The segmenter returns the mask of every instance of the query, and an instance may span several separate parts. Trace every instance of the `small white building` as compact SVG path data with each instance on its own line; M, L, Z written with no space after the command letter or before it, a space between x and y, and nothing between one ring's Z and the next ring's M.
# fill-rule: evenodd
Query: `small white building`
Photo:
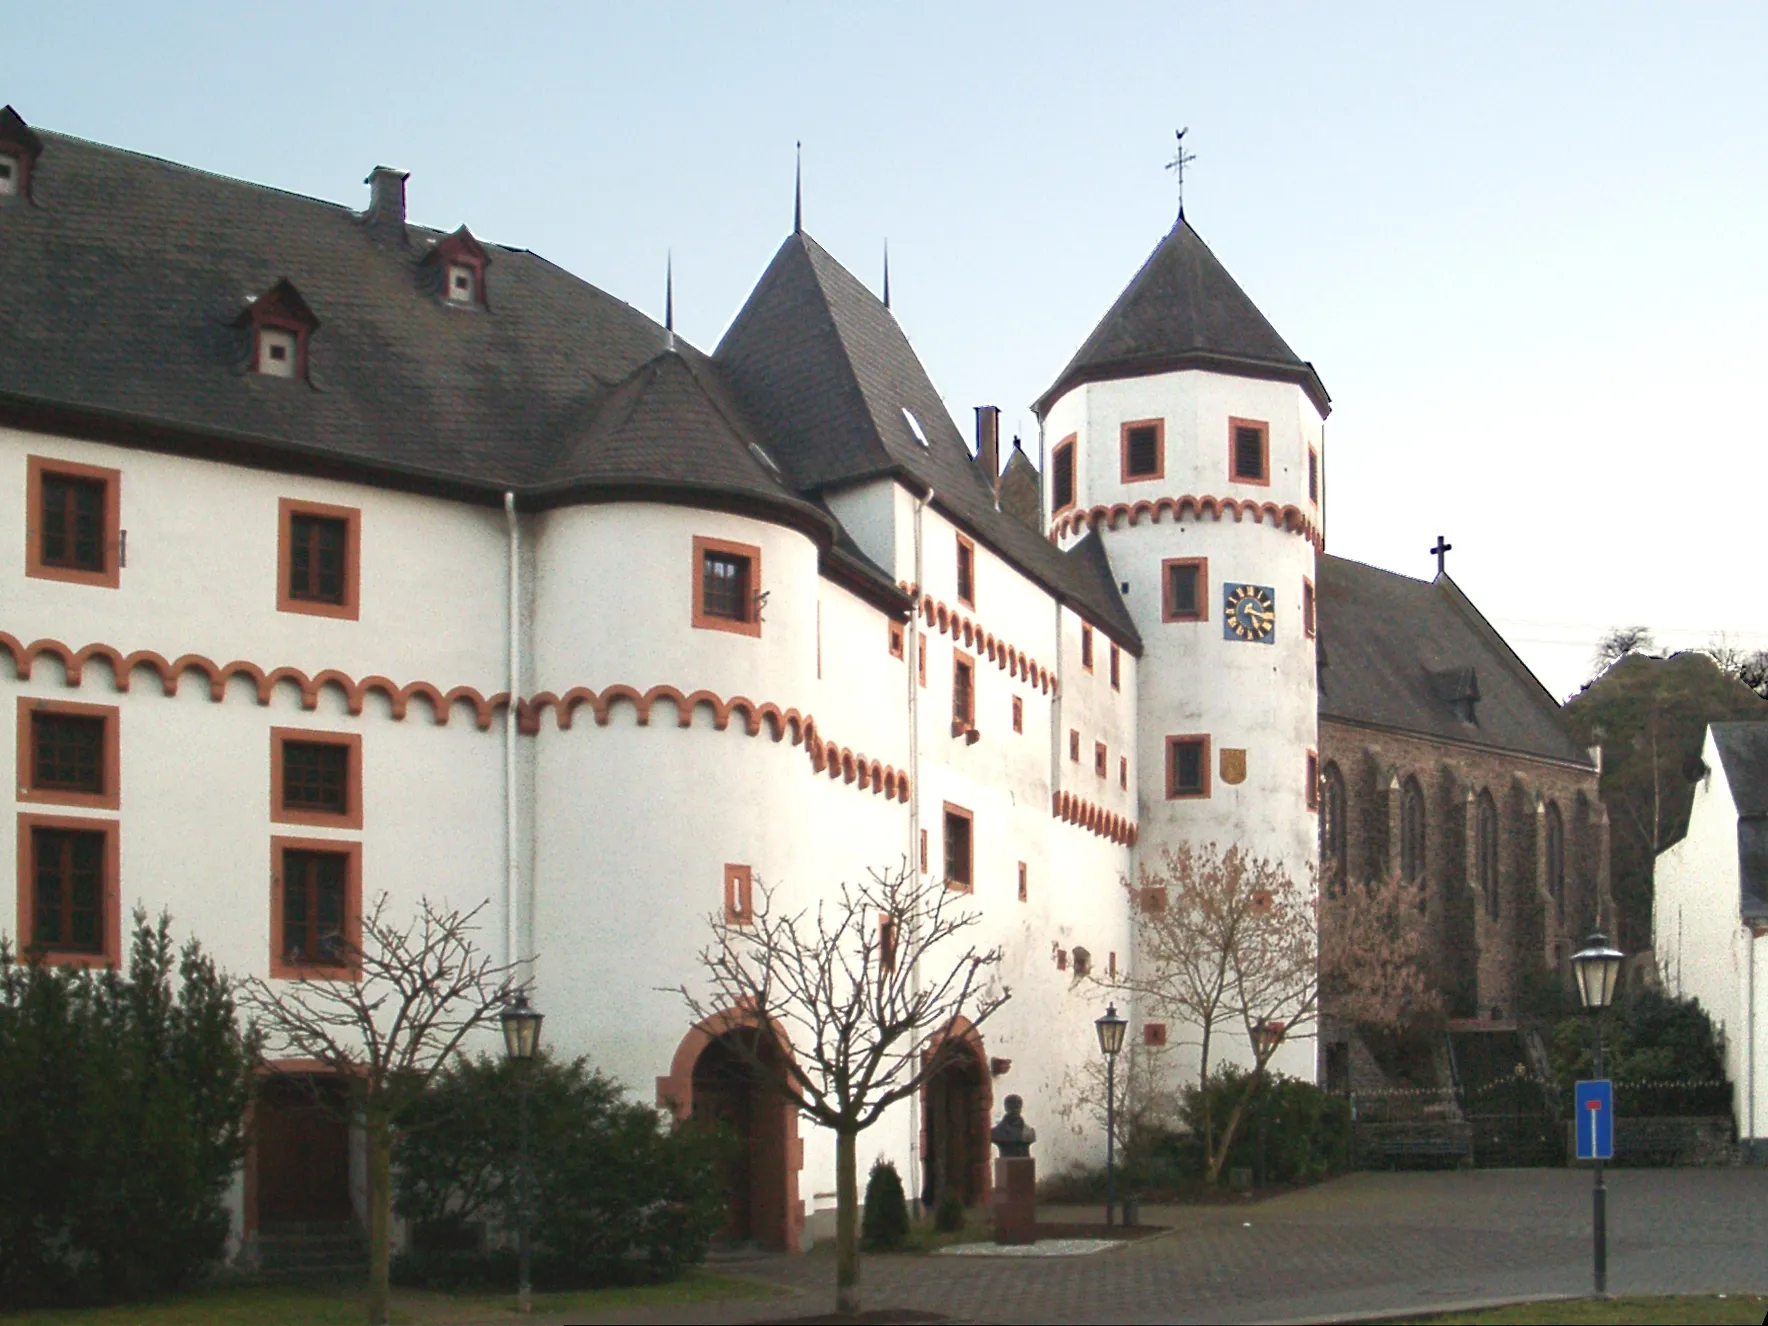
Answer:
M1678 997L1697 998L1720 1034L1727 1076L1735 1085L1734 1112L1740 1143L1751 1158L1768 1159L1768 722L1729 722L1708 725L1686 836L1656 857L1653 943L1666 989Z

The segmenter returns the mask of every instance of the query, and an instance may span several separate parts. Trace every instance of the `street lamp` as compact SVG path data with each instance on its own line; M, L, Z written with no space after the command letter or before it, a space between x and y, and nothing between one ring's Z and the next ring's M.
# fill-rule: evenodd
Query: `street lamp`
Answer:
M1610 946L1606 936L1597 931L1591 935L1584 949L1571 958L1583 1007L1591 1014L1594 1040L1594 1078L1601 1081L1604 1073L1600 1016L1611 1004L1624 955ZM1596 1294L1606 1296L1606 1189L1601 1156L1594 1156L1593 1224L1594 1287Z
M1251 1035L1257 1061L1261 1066L1282 1040L1286 1032L1286 1024L1280 1021L1265 1019L1256 1023L1252 1028Z
M1127 1021L1118 1016L1114 1004L1110 1004L1105 1015L1094 1021L1100 1047L1107 1060L1107 1193L1106 1226L1110 1226L1114 1223L1115 1200L1114 1152L1115 1128L1114 1105L1114 1080L1115 1060L1123 1045Z
M530 1217L528 1197L528 1130L527 1067L536 1056L543 1015L529 1006L525 992L518 992L514 1000L503 1009L500 1015L507 1059L514 1065L519 1101L519 1138L517 1186L519 1259L518 1312L529 1313L532 1309L530 1234Z

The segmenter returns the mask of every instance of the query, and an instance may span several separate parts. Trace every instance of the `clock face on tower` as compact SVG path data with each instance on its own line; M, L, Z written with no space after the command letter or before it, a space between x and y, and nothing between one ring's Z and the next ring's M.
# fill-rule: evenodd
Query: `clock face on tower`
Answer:
M1274 593L1270 587L1231 583L1224 586L1224 638L1256 643L1273 643L1275 626Z

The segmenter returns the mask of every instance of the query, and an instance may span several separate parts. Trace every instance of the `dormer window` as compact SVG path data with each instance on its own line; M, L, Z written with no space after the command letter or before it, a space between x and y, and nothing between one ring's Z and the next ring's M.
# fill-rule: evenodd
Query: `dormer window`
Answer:
M298 352L298 338L296 332L276 327L260 327L257 332L257 372L268 376L291 378L295 377Z
M491 256L463 225L457 231L438 240L424 259L421 270L427 273L425 280L432 291L439 289L445 303L456 308L478 308L486 305L486 274Z
M236 326L246 329L251 335L249 369L253 374L291 380L307 378L309 340L320 323L292 283L285 278L249 302L235 322Z
M30 196L30 175L36 161L43 151L43 143L11 106L0 107L0 197Z
M7 153L0 153L0 196L12 196L18 193L22 171L17 157Z

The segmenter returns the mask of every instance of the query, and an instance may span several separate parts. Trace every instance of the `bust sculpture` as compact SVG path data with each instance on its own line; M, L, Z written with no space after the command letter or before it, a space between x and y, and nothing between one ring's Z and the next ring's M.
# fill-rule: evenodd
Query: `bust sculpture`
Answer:
M1029 1157L1031 1144L1036 1140L1036 1131L1024 1121L1021 1113L1023 1105L1022 1098L1016 1094L1005 1097L1003 1118L991 1129L990 1140L998 1147L1002 1159Z

